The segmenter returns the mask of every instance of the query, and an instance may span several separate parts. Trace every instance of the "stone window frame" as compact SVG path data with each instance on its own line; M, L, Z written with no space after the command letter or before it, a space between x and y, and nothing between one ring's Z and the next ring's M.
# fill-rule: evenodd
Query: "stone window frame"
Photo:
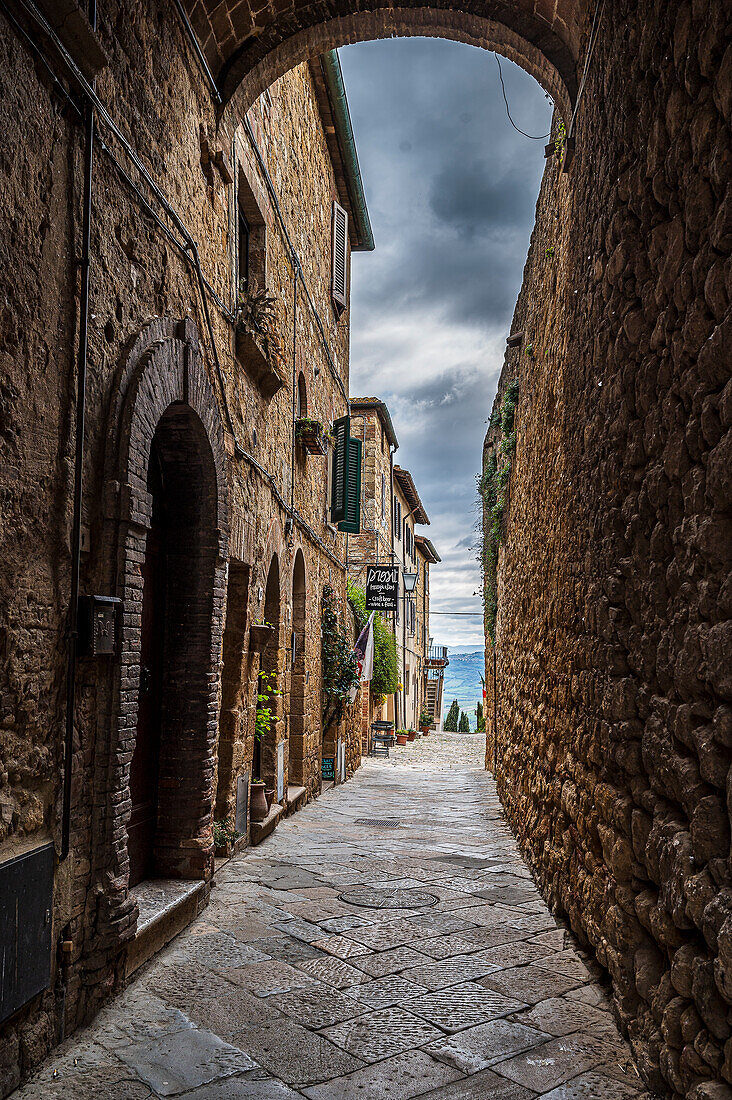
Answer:
M232 267L235 295L238 296L240 285L239 256L239 210L244 214L249 228L248 288L257 287L260 291L267 288L267 258L268 246L267 217L269 206L266 195L246 158L241 150L237 157L231 218L232 222Z

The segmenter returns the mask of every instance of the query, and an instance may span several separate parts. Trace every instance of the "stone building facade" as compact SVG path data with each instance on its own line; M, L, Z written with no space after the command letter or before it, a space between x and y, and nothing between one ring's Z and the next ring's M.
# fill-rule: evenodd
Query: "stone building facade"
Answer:
M399 564L401 573L417 574L416 586L408 593L403 582L400 587L399 609L395 621L395 629L398 665L400 672L401 689L394 699L394 720L399 728L417 729L423 698L423 665L426 641L423 628L419 621L420 573L424 582L424 572L419 570L420 558L416 544L416 524L429 525L429 519L419 496L411 473L396 464L393 471L394 479L394 560Z
M441 559L430 539L422 535L415 535L415 545L417 556L416 564L418 576L415 592L417 613L417 646L420 660L421 674L419 717L423 711L430 713L434 726L440 726L443 708L443 692L444 670L448 666L447 647L433 644L430 625L430 567L439 563Z
M205 905L214 868L213 821L227 820L248 838L248 781L261 776L278 806L269 823L320 791L323 746L319 627L323 591L332 588L348 631L354 630L346 599L345 537L329 512L331 444L317 433L312 445L295 423L308 419L329 428L348 412L350 250L373 247L336 56L315 57L287 74L223 130L187 31L172 6L141 0L130 5L100 4L96 30L74 3L68 16L49 3L50 25L30 9L0 15L4 206L0 242L3 319L0 334L0 487L3 572L0 578L0 889L26 897L27 954L13 962L21 980L3 984L0 1030L0 1094L4 1096L62 1035L80 1024L168 936ZM266 289L276 318L262 336L237 326L237 291L242 280L251 300ZM146 883L151 877L182 881L166 931L151 931ZM361 760L357 703L338 728L326 732L349 774ZM276 676L275 728L255 741L255 717L260 669ZM77 562L80 595L76 668L68 669L71 596ZM89 205L84 201L90 128L80 87L96 98ZM82 341L86 260L90 269L87 353ZM334 221L340 217L339 268L334 263Z

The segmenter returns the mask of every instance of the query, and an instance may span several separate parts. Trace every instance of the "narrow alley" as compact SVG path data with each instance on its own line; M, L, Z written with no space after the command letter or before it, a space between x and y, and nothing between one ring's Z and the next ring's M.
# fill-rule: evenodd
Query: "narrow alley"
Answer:
M412 1098L520 1100L649 1100L609 1011L606 995L593 967L544 905L506 825L491 777L483 770L484 737L434 733L379 759L367 759L353 780L313 801L261 845L218 867L209 908L85 1028L63 1043L26 1086L14 1094L17 1100L124 1100L176 1096L207 1100L310 1098L314 1100L408 1100Z

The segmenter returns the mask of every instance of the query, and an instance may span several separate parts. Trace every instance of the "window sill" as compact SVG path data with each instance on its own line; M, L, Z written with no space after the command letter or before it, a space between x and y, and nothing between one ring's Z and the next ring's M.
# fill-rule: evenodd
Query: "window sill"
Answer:
M268 357L257 339L249 333L237 328L236 333L236 357L247 372L254 380L263 396L267 399L271 399L286 383L285 371L280 362Z

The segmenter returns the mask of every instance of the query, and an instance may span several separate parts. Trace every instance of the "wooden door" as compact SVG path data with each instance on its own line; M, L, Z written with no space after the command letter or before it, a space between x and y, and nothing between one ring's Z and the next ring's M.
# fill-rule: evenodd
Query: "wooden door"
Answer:
M161 709L164 620L164 576L162 572L163 556L159 523L154 520L147 539L146 555L142 571L143 581L141 660L136 743L131 765L130 788L132 806L128 834L128 849L130 861L130 887L154 875L154 848L157 813L157 799L161 728Z

